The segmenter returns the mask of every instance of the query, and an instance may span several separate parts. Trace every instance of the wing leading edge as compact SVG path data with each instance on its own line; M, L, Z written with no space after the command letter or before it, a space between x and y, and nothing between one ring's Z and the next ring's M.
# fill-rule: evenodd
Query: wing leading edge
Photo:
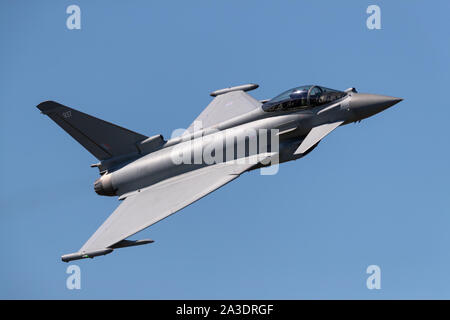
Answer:
M187 130L190 134L195 130L199 130L211 127L222 122L233 118L259 108L263 104L242 90L237 90L218 95L210 103L200 114L189 127Z

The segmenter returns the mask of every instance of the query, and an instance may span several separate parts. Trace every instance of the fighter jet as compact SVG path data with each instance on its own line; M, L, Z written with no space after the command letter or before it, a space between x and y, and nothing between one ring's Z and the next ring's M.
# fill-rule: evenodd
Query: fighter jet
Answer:
M388 96L359 93L353 88L341 91L315 85L305 85L288 90L269 100L259 101L246 92L258 88L258 84L248 84L213 91L210 95L214 98L189 127L181 134L165 141L162 135L146 136L105 121L52 101L43 102L36 107L46 114L100 161L90 166L99 168L100 177L94 182L94 191L100 195L117 197L121 202L117 208L76 253L63 255L61 260L65 262L108 254L119 248L141 245L154 242L148 239L130 241L129 237L171 215L235 179L245 172L259 168L268 170L281 163L301 158L313 150L323 138L340 126L360 121L378 113L398 103L403 99Z

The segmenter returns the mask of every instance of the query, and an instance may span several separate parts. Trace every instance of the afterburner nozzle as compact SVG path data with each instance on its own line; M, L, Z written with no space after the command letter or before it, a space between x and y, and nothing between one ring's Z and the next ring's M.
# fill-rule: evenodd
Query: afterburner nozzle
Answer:
M94 189L97 194L107 196L114 196L116 195L116 191L112 185L111 176L110 174L106 174L97 179L94 183Z

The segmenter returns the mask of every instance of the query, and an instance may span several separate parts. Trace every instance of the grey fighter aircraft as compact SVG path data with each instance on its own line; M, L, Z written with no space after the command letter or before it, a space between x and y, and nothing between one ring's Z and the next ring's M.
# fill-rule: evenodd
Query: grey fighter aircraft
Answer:
M400 98L371 94L358 93L354 88L340 91L314 85L301 86L286 91L272 99L259 101L246 92L258 88L257 84L248 84L215 91L211 94L214 98L184 134L166 141L162 135L146 136L115 125L52 101L43 102L36 107L47 115L100 161L90 166L99 168L100 178L94 182L94 191L100 195L117 196L121 203L78 252L61 256L63 261L68 261L105 255L119 248L141 245L154 242L150 239L132 240L126 239L176 212L240 176L244 172L258 168L267 169L271 165L301 158L314 149L323 138L339 126L362 120L378 113L400 102ZM194 154L213 157L215 161L206 161L203 156L198 162ZM233 152L243 144L243 152ZM257 148L250 147L252 141L257 141ZM248 134L257 131L264 133L256 135Z

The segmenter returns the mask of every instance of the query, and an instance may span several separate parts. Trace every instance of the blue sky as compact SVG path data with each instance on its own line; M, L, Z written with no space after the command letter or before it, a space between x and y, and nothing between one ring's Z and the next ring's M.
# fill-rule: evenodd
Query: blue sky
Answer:
M195 299L199 298L334 299L450 298L450 261L449 144L448 140L450 57L448 1L113 1L9 1L0 3L0 138L3 155L0 159L0 239L2 256L0 266L0 298L96 298ZM406 100L377 116L336 130L305 158L282 165L277 176L261 176L254 171L138 235L157 240L154 244L122 250L98 259L77 261L82 273L82 290L66 290L67 264L60 262L60 254L76 252L117 205L117 199L96 196L92 184L99 174L88 166L96 160L34 106L51 99L147 135L162 134L169 137L174 128L186 128L210 101L209 91L249 82L260 83L260 88L251 94L263 100L292 87L305 84L317 84L342 90L354 86L360 91L401 97ZM82 30L67 30L65 8L72 4L81 6ZM371 4L380 5L382 30L366 29L366 8ZM366 267L373 264L381 266L381 290L366 289Z

